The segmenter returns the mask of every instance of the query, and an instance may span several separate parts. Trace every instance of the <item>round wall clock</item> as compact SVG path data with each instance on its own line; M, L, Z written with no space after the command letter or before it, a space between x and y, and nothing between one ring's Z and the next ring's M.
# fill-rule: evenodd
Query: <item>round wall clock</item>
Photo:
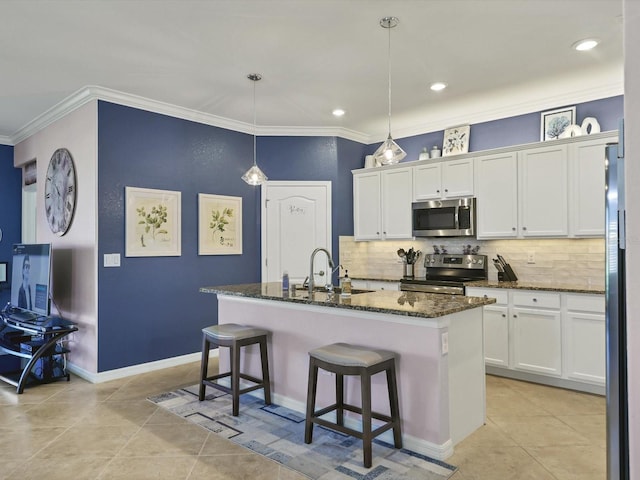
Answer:
M46 217L50 228L53 233L59 236L64 235L70 227L74 214L76 203L76 174L74 162L69 151L63 147L54 152L49 163L46 176L45 191L45 207Z

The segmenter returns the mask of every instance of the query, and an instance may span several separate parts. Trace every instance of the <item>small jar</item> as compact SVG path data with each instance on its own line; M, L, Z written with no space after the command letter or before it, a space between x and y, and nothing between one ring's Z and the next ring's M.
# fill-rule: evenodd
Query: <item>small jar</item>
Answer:
M429 153L426 147L425 147L419 155L419 160L425 160L430 158Z
M289 288L289 276L287 271L285 271L283 272L282 281L282 290L288 292Z
M439 146L433 146L431 152L431 158L439 158L441 155L441 150L437 147Z

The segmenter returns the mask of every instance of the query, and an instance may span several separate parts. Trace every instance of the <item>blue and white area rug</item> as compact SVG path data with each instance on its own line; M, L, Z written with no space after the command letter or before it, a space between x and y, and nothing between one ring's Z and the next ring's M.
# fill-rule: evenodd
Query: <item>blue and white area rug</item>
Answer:
M203 402L198 402L198 385L148 398L154 403L227 439L265 456L312 479L322 480L355 479L401 480L406 479L447 480L457 468L448 464L405 449L399 449L374 439L372 469L363 468L361 440L326 429L320 426L314 426L313 443L309 445L304 443L304 416L292 410L277 405L265 406L263 400L246 394L241 397L239 417L231 416L231 396L214 389L207 389L208 394Z

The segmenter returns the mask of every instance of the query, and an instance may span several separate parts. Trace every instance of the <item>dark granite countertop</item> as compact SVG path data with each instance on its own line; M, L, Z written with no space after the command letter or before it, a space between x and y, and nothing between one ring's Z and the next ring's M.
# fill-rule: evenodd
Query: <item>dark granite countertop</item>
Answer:
M554 292L582 293L587 294L604 294L605 292L604 287L592 287L560 283L554 284L527 282L503 282L484 280L480 281L471 282L464 284L468 287L487 288L518 289L527 290L538 290Z
M329 295L325 292L315 292L310 300L308 290L296 290L295 292L283 291L279 282L263 283L204 287L200 288L200 292L219 294L320 306L398 315L428 318L435 318L494 303L496 299L476 297L468 297L457 295L431 294L414 292L386 291L377 291L362 293L355 293L348 297L342 297L338 294Z

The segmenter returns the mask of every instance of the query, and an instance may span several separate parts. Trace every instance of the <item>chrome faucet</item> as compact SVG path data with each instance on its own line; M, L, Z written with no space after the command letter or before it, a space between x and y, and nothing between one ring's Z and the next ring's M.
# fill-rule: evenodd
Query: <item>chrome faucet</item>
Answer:
M308 286L310 298L312 296L314 287L314 274L313 270L314 264L314 260L315 256L318 252L322 251L326 254L329 263L330 271L333 271L335 267L330 253L327 249L323 248L316 248L312 253L310 259L310 267L309 282ZM329 284L331 282L331 278L329 276L328 280Z

